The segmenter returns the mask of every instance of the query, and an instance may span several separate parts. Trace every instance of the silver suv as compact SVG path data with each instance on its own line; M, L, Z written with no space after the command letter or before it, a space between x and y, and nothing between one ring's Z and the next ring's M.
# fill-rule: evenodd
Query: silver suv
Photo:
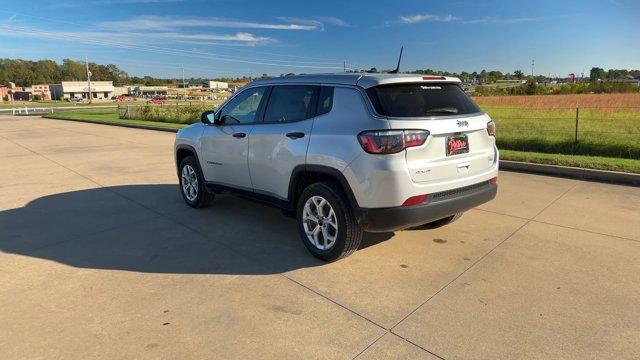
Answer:
M286 214L296 218L303 243L313 255L328 262L350 255L358 248L364 231L385 232L420 226L434 227L444 225L458 218L464 211L493 199L497 192L498 151L495 145L495 126L492 120L476 106L460 87L460 80L450 77L403 74L329 74L282 77L252 82L215 110L203 113L199 123L180 130L175 140L175 157L182 196L189 206L199 208L208 205L216 194L229 192L280 208Z

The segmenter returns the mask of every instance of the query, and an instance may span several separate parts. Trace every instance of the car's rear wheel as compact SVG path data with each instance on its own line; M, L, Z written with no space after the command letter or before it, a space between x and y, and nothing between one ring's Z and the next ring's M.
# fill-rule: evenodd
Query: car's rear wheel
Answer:
M304 244L313 255L325 261L334 261L347 256L357 250L362 238L362 229L358 223L342 191L334 182L320 182L309 185L302 193L297 204L297 216L300 236Z
M204 179L195 159L193 156L186 156L181 162L179 166L179 180L181 193L184 200L189 206L196 208L206 207L214 198L215 194L211 193L206 189Z

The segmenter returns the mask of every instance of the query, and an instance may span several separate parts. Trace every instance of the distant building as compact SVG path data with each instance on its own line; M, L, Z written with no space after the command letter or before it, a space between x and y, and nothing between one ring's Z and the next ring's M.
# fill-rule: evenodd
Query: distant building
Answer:
M31 92L25 91L14 91L12 94L14 102L15 101L29 101L32 99L32 95Z
M496 80L496 83L508 83L521 84L525 84L526 82L526 80L522 79L504 79L502 80Z
M168 92L168 86L137 86L130 90L130 95L141 97L166 96Z
M610 82L617 83L627 83L632 84L638 86L640 86L640 78L637 79L632 77L633 76L628 76L628 77L617 79L613 79L608 81Z
M59 100L73 98L79 98L87 100L89 99L89 89L91 93L92 99L100 100L101 99L109 99L114 96L114 87L112 81L92 81L90 90L87 81L64 81L60 84L52 85L50 91L54 100Z
M213 81L209 81L208 84L208 88L212 89L216 89L220 90L223 89L227 89L229 88L229 84L226 82Z
M126 95L130 94L132 88L135 88L132 86L118 86L114 87L114 96Z
M32 96L33 97L38 96L42 100L52 100L50 88L50 84L37 84L39 85L34 85L29 88L25 89L25 91L30 92L31 92Z
M12 100L11 93L11 88L7 86L3 85L0 85L0 102L5 101L10 101Z

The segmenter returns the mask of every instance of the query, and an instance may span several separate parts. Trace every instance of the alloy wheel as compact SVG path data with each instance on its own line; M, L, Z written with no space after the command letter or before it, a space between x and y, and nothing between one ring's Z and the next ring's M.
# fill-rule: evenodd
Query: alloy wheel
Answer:
M308 240L319 250L326 251L333 247L336 241L338 233L338 226L336 214L330 203L322 197L317 195L309 198L305 203L303 210L302 218L304 230Z
M198 182L197 175L195 171L191 165L187 164L182 168L181 175L182 189L184 194L187 199L192 202L196 200L198 195Z

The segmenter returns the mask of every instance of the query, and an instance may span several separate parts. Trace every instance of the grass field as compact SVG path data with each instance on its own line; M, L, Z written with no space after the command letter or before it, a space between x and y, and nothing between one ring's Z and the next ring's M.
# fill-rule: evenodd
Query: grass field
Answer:
M473 99L496 121L498 131L498 144L500 148L510 150L575 155L602 156L640 160L640 92L626 94L594 94L478 97ZM576 143L576 115L578 115L577 138Z
M130 119L120 119L118 115L117 109L98 109L90 110L78 110L45 115L44 117L54 119L59 119L77 121L85 121L104 124L116 125L150 127L174 130L178 130L188 125L168 122L160 122L144 120Z
M499 147L503 149L537 152L616 157L640 160L640 108L614 109L579 109L577 139L576 143L576 109L557 109L541 108L535 109L519 107L507 107L491 105L485 105L481 107L493 118L497 125L497 139Z
M577 107L604 108L640 107L640 93L621 93L619 94L579 94L557 95L532 95L510 96L497 96L475 97L472 99L481 106L497 105L504 106L512 106L521 107L529 109L542 108L573 108Z
M508 160L533 163L557 165L584 168L635 173L640 173L640 160L593 156L573 155L526 152L500 149L500 156L501 160Z

